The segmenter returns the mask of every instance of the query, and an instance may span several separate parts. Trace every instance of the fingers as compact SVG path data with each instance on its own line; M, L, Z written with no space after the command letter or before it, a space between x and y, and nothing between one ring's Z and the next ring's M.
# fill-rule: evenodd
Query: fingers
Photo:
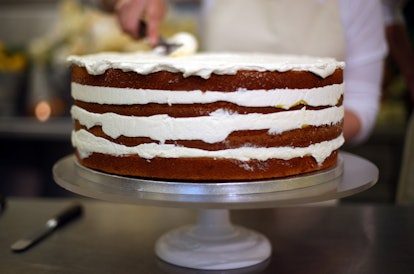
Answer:
M146 18L148 27L147 32L147 38L149 43L153 46L158 45L159 33L161 22L164 17L166 13L166 5L164 0L150 0L149 3L146 8Z
M161 22L166 13L167 8L165 0L119 0L115 8L116 14L120 25L123 31L135 38L139 38L139 21L144 18L147 22L147 39L149 43L153 46L157 45L158 43L159 30Z
M138 23L143 13L144 9L143 1L137 0L119 0L115 7L115 10L120 26L122 30L130 35L135 38L138 38L138 33L139 25Z

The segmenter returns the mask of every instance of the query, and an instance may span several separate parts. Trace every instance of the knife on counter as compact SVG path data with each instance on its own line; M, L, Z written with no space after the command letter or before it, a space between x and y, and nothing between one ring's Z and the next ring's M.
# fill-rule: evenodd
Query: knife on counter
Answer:
M11 247L11 250L15 252L22 252L28 249L44 239L53 232L60 228L71 221L82 215L82 206L78 204L74 204L65 209L61 212L55 216L51 218L45 223L44 227L25 237L16 241Z

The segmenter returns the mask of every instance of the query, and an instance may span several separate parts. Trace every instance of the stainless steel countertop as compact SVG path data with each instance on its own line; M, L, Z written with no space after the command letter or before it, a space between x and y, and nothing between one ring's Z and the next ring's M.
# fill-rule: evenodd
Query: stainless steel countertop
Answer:
M200 271L177 267L161 262L154 253L154 244L163 233L180 226L196 223L197 210L133 205L97 201L83 198L75 201L80 201L84 207L84 214L81 218L57 231L44 241L24 253L13 253L10 249L10 245L19 238L42 226L47 219L73 202L73 199L33 199L13 198L8 201L7 209L0 215L0 273L205 273ZM376 205L347 205L333 206L313 206L285 207L273 209L230 210L233 224L240 225L260 232L269 239L273 247L271 258L258 267L245 270L223 271L217 273L377 273L414 273L414 208Z

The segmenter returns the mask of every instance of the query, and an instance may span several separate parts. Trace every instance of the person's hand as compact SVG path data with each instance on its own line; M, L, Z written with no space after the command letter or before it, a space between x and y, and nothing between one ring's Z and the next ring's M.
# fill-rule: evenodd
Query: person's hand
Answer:
M139 38L139 22L142 18L146 21L147 25L147 39L150 45L154 46L158 44L159 31L161 22L166 13L167 9L167 5L166 0L119 0L115 7L115 11L122 30L129 34L135 38Z

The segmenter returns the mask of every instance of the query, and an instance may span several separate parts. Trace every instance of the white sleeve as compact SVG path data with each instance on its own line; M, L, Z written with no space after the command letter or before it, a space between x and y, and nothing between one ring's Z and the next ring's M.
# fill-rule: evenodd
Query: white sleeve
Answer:
M344 71L345 90L344 99L344 103L345 109L352 111L358 116L361 122L361 130L354 141L358 143L362 142L368 138L374 126L379 108L384 60L387 52L387 46L385 38L385 31L382 13L382 9L379 0L341 0L341 13L344 26L346 46L346 67Z

